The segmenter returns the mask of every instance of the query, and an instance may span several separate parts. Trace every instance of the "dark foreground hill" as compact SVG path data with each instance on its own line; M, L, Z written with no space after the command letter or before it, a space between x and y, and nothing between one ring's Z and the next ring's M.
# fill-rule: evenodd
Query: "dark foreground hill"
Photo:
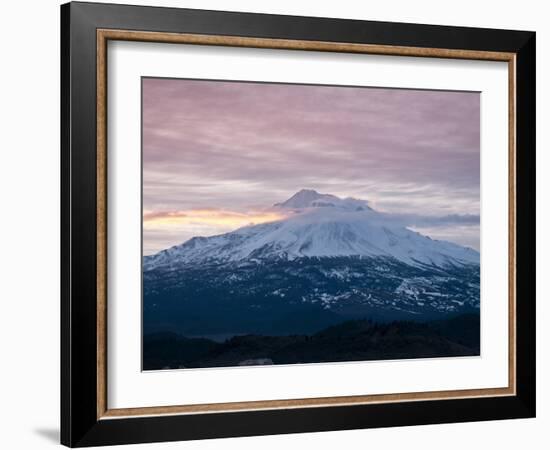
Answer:
M143 336L143 370L186 368L221 367L244 365L310 363L443 357L470 356L479 355L480 343L480 323L478 314L466 314L449 319L426 322L397 321L386 323L379 323L368 320L354 320L341 323L311 335L297 335L275 336L251 335L235 336L220 343L206 338L189 338L173 333L156 333Z

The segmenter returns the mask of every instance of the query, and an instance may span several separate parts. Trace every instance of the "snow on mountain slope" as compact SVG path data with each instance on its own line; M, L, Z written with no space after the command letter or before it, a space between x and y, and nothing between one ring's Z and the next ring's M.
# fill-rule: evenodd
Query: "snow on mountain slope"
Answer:
M224 262L272 258L292 260L303 257L391 257L410 265L428 265L441 267L449 265L479 264L479 252L449 242L434 240L406 228L387 214L382 214L369 207L367 201L350 198L341 199L333 195L318 193L312 190L302 190L283 203L274 204L274 208L288 211L288 217L277 221L244 227L225 234L209 237L195 237L182 244L144 258L144 270L150 270L157 267L206 262Z

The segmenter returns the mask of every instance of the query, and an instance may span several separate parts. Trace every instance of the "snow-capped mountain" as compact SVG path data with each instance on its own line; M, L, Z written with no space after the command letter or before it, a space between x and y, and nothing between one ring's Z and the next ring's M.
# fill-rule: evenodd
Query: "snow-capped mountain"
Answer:
M391 215L378 212L371 208L367 201L351 198L342 199L336 196L303 189L284 202L273 205L272 210L279 212L282 219L272 222L248 226L217 236L192 238L184 243L144 258L144 271L156 269L154 268L216 262L223 263L251 260L264 260L271 259L292 261L301 258L333 258L349 257L372 258L391 258L411 266L429 266L436 267L474 265L479 265L479 252L448 242L431 239L407 228Z
M218 236L192 238L182 244L144 258L143 287L143 323L145 332L174 331L189 336L227 336L250 333L268 335L313 333L346 320L369 318L375 320L425 320L450 317L464 313L479 314L479 253L449 242L433 240L405 227L399 217L377 212L366 201L302 190L284 202L273 205L268 212L276 212L280 219L272 222L249 226Z

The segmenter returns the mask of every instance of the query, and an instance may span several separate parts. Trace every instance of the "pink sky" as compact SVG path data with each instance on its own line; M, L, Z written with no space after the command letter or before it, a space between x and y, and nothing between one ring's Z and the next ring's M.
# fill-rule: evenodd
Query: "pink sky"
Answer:
M410 225L427 235L479 248L480 124L480 93L256 83L143 78L143 175L144 253L150 254L198 235L219 234L249 223L274 220L265 210L274 203L283 201L303 187L344 197L350 196L369 200L375 209L407 215L412 218Z

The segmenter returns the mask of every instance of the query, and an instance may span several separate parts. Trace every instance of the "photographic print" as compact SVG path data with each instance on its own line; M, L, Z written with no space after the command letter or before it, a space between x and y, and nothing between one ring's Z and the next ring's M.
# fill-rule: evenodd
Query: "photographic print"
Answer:
M337 363L376 360L479 356L480 344L480 93L474 92L158 78L142 79L143 259L142 370L188 369L283 364Z

